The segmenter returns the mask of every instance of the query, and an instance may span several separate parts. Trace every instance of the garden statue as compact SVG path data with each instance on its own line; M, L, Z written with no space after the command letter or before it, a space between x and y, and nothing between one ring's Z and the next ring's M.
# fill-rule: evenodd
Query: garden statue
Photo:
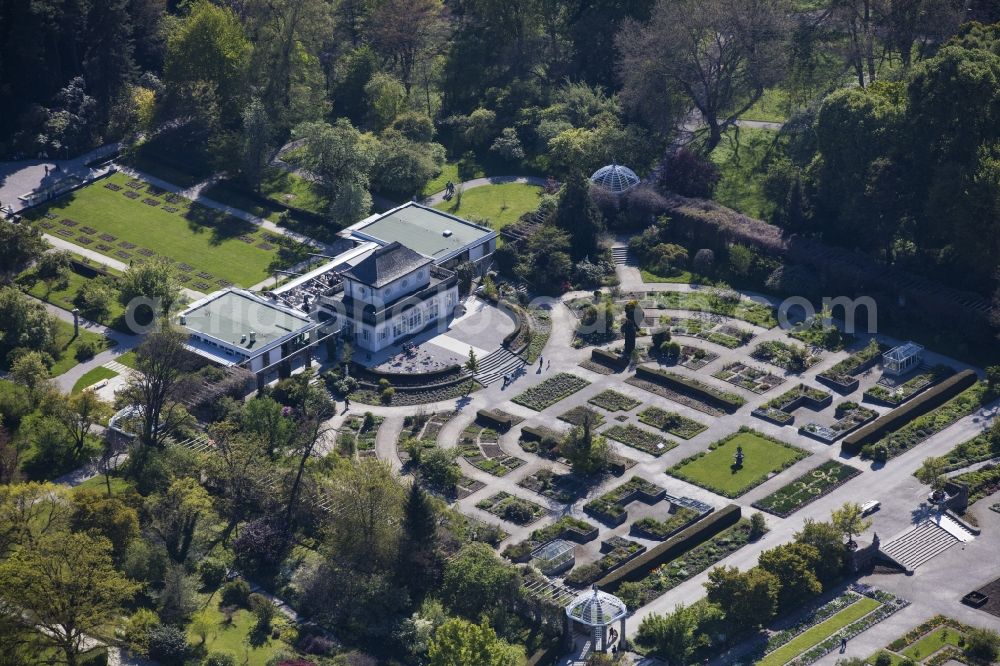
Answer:
M741 446L737 446L736 452L734 456L734 468L738 469L742 468L744 460L744 454Z

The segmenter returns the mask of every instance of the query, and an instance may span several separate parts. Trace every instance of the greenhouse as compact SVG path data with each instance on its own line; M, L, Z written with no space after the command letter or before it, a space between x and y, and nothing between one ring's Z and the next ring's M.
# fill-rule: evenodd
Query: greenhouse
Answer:
M546 575L553 576L571 569L575 563L575 549L574 545L564 540L557 539L549 542L537 548L531 553L533 566Z
M917 368L922 364L923 358L924 347L911 341L896 347L890 350L883 355L883 367L886 374L898 376Z

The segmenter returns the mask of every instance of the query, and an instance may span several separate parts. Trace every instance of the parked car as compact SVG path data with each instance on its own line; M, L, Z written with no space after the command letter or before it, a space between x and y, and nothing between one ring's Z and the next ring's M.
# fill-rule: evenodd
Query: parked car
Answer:
M861 511L862 515L868 515L877 511L880 509L880 502L876 500L870 500L865 502L861 506Z

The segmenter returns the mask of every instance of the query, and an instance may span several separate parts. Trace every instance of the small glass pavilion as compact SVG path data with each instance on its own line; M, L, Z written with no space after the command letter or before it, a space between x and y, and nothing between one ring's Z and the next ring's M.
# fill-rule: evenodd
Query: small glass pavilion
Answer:
M922 365L924 348L915 342L909 341L890 350L883 355L883 368L885 373L894 376L900 376Z
M615 195L622 195L639 184L641 179L632 170L627 167L615 164L611 164L602 167L593 173L590 179L592 183L599 186Z
M572 568L575 563L575 545L564 540L555 539L532 551L532 562L537 569L547 576L554 576Z
M567 624L567 638L571 641L575 631L580 630L589 632L592 637L592 652L606 652L617 643L619 650L625 649L625 640L627 608L623 601L612 595L598 590L596 583L591 590L580 595L566 606ZM620 625L617 632L613 626L616 622Z

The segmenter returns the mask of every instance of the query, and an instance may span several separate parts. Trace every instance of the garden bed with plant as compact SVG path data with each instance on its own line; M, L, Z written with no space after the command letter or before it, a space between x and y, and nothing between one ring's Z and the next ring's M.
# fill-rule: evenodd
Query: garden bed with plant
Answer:
M666 562L655 567L646 575L638 580L620 583L615 592L630 608L638 608L650 602L675 587L715 565L746 545L751 541L750 520L742 519L734 525L724 530Z
M633 297L637 298L643 310L659 309L682 310L717 314L737 319L768 329L775 327L778 323L775 317L775 309L769 305L745 299L737 292L725 290L706 289L692 292L680 292L668 291L626 295L626 300Z
M828 369L817 375L817 380L844 394L849 393L857 389L860 383L856 375L869 369L879 362L883 353L887 348L878 344L873 338L866 347L852 354Z
M518 416L513 415L498 409L481 409L477 411L477 422L487 427L493 428L501 432L505 432L515 425L521 423L524 419Z
M690 456L667 470L668 474L702 487L726 497L733 498L738 497L809 455L806 451L748 428L742 426L739 431L710 445L709 450ZM737 447L741 447L744 455L743 465L737 469L734 459Z
M753 506L783 518L834 490L861 473L856 468L831 460L807 472L771 494L753 503Z
M610 572L646 552L646 546L634 541L618 536L614 536L602 542L601 547L602 556L595 562L578 566L565 577L564 582L568 585L575 587L581 587L592 584Z
M637 400L612 389L607 389L588 400L589 403L606 410L610 412L625 411L629 411L641 405L641 401Z
M397 454L404 465L409 461L410 457L408 446L413 441L419 442L424 448L430 448L435 445L438 434L451 417L449 413L440 412L436 413L409 415L404 418L403 428L397 440Z
M897 666L910 659L911 663L937 666L953 659L961 663L970 663L962 653L970 627L945 616L937 615L906 633L905 635L893 641L884 649L871 656L866 662L873 665L881 654L886 655L893 666Z
M546 511L543 507L528 500L504 492L500 492L490 497L477 502L476 507L492 514L502 519L520 526L529 525L545 515Z
M702 403L714 410L721 410L731 413L735 411L745 403L744 399L737 394L721 390L703 382L683 376L673 372L647 366L638 366L636 370L635 378L655 383L672 391L692 398L697 403Z
M527 539L516 544L507 545L502 555L515 562L526 562L530 557L530 553L539 546L555 539L562 539L581 544L587 543L597 538L599 533L599 528L587 521L571 516L563 516L554 522L544 527L534 530Z
M579 405L556 417L560 420L569 423L574 426L582 426L587 415L590 414L590 423L592 429L596 429L605 423L605 419L603 415L594 410L582 405Z
M671 412L654 406L646 409L639 413L638 417L641 422L686 440L691 439L707 429L705 425L675 412Z
M865 391L863 395L864 399L874 403L892 407L896 407L937 383L954 374L954 370L947 366L939 365L926 372L921 372L902 383L895 386L890 386L879 383Z
M495 476L502 477L526 463L522 459L505 454L499 446L499 435L495 430L473 423L465 428L459 438L459 453L470 464L479 469Z
M753 351L751 355L754 359L770 364L796 374L803 372L817 363L821 360L821 356L802 345L787 343L773 340L760 343Z
M512 399L515 403L536 411L541 411L590 385L590 382L570 373L560 373L552 377L548 378L539 384L524 391Z
M977 470L964 473L951 478L952 481L966 484L969 488L969 505L1000 490L1000 465L992 464L987 464Z
M711 342L730 349L734 349L747 344L754 338L753 332L722 321L662 316L659 321L661 325L668 325L672 334L683 336L694 337Z
M587 486L580 479L571 474L560 474L548 469L542 469L518 482L518 485L541 495L551 500L564 504L569 504L586 494Z
M588 502L584 506L585 512L603 521L616 525L624 523L627 517L626 506L635 501L641 501L647 504L654 504L662 500L666 493L664 489L640 477L634 477L627 482Z
M679 532L706 514L688 507L671 504L671 511L665 520L659 520L653 517L647 517L633 523L631 527L632 532L639 536L653 540L663 541Z
M641 451L657 457L676 447L678 444L659 435L629 423L624 425L615 425L603 432L604 436Z
M791 425L795 419L792 412L801 407L805 407L818 411L832 404L832 393L800 384L798 386L763 404L752 412L752 415L779 425Z
M371 412L367 412L362 416L351 415L347 418L341 428L338 438L338 446L344 452L352 454L356 452L361 455L374 455L377 434L379 426L384 422L384 417L374 416Z
M821 314L795 325L789 332L789 336L812 347L821 348L828 351L839 351L852 342L854 338L849 334L842 333L838 327Z
M528 364L534 363L538 358L547 343L551 333L551 315L548 310L537 308L528 309L528 315L530 319L530 340L527 346L520 354Z
M831 444L841 437L846 435L878 417L877 411L850 401L846 401L837 406L835 414L838 419L829 426L812 423L806 424L799 429L799 433L827 444Z
M745 364L741 362L735 362L727 365L712 375L714 377L750 391L757 394L762 394L785 382L783 378L765 371Z

